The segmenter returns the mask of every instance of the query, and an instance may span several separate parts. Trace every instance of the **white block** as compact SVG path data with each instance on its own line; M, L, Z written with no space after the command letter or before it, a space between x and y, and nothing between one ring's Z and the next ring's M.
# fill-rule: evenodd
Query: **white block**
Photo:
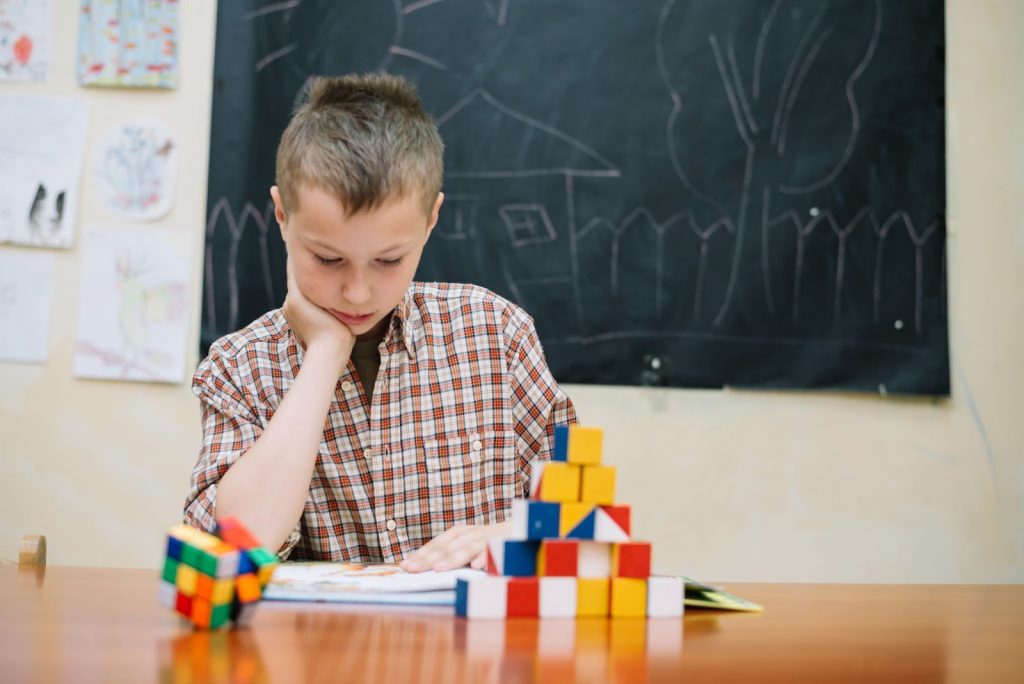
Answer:
M488 576L471 579L468 583L468 590L466 616L470 618L505 618L507 613L507 577Z
M598 507L596 511L594 540L599 541L612 543L629 541L629 535L604 511Z
M510 514L511 526L511 534L510 539L519 540L526 540L528 537L528 504L526 499L515 499L512 501Z
M577 571L578 577L597 578L606 578L611 576L611 544L603 542L580 541L578 548Z
M531 465L530 488L530 498L533 499L537 498L541 482L544 469L550 461L544 460L546 461L534 461Z
M168 608L173 609L176 607L177 595L177 590L176 586L161 579L158 588L158 602Z
M223 579L229 577L233 577L238 574L240 562L240 553L238 551L227 553L217 558L217 567L215 575L218 579Z
M567 617L572 618L576 616L577 596L576 577L539 577L539 617L543 618L556 617Z
M684 609L684 580L675 577L650 576L647 581L647 617L682 617Z
M491 538L488 542L488 551L497 569L498 574L504 573L504 562L505 538Z

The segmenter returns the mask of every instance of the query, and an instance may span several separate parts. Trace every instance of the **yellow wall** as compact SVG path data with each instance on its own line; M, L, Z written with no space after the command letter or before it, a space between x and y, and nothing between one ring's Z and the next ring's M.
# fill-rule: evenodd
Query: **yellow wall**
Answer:
M583 422L606 428L606 459L619 467L619 499L634 504L637 534L655 542L655 569L721 580L973 582L1024 582L1024 420L1019 416L1024 371L1019 342L1024 333L1024 165L1024 40L1024 4L1016 0L947 0L949 265L953 398L943 403L834 394L672 390L570 386ZM48 365L0 365L0 557L15 558L18 538L24 533L47 533L52 564L156 566L160 560L163 530L178 518L199 436L198 409L186 385L162 386L75 380L72 375L72 348L77 317L80 248L59 253ZM182 2L181 88L169 93L78 89L73 73L77 2L57 0L56 44L50 82L41 85L3 86L3 90L78 95L92 100L91 139L124 116L156 112L176 131L180 144L180 171L174 210L162 223L194 235L192 340L197 340L215 11L213 2ZM87 173L79 225L108 222L98 205Z

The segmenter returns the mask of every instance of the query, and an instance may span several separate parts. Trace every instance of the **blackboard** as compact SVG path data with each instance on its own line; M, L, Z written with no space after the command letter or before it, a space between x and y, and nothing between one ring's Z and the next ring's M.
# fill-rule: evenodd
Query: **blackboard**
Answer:
M202 347L280 304L285 295L284 252L268 198L277 142L309 75L382 70L404 75L416 83L446 142L445 207L416 277L482 284L521 304L534 316L553 373L562 382L710 387L836 388L885 393L947 395L949 390L945 260L944 7L939 0L349 0L220 1L218 18L211 136Z

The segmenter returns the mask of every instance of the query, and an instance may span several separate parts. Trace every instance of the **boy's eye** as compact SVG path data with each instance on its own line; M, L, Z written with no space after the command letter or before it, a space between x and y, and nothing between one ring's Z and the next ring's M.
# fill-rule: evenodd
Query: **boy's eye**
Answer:
M314 256L318 263L325 265L332 265L340 262L342 260L339 258L331 258L323 257L319 255L314 255Z
M394 267L399 265L402 261L401 257L394 259L378 259L378 263L385 267Z

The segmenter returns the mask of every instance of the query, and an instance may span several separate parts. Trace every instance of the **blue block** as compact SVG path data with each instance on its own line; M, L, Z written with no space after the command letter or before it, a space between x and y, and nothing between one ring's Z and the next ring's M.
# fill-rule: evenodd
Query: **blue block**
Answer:
M554 449L552 457L552 461L557 461L564 462L568 461L569 429L569 425L556 425L554 431Z
M469 587L467 580L458 578L456 586L456 592L455 607L456 615L466 617L467 614Z
M558 502L530 501L527 504L527 528L526 533L528 539L537 540L548 538L558 538L559 530L561 506Z
M531 541L507 540L504 544L504 562L502 575L527 577L536 575L537 565L537 555L539 548L539 542Z
M239 563L238 574L240 575L249 573L253 573L256 571L256 567L248 553L243 552L239 554Z
M573 528L564 536L568 539L574 539L593 540L595 534L597 506L587 515Z
M180 561L182 557L182 552L183 542L175 537L169 536L168 539L167 550L166 554L168 558L171 558L177 561Z

